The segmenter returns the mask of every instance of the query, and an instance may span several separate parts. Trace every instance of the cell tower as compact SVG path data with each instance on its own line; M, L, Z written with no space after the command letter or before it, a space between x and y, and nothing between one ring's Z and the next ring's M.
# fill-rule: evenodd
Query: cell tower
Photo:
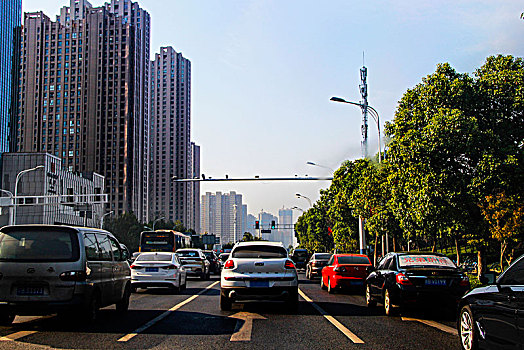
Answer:
M361 83L359 86L362 99L361 103L362 115L362 123L361 128L362 138L361 145L363 159L368 157L368 149L367 145L368 133L368 118L367 111L368 103L367 96L368 98L367 81L367 68L365 67L363 62L363 66L360 70ZM363 59L364 61L364 53L363 55Z

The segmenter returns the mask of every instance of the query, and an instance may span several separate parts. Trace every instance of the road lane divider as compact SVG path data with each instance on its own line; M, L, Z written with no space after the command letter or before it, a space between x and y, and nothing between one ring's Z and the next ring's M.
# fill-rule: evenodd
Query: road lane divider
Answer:
M131 333L127 334L116 341L121 342L126 342L130 340L136 336L168 316L185 305L189 303L195 299L199 296L212 288L221 281L216 281L204 289L181 302L171 308L145 324L135 330Z
M419 322L427 325L453 335L457 335L457 331L455 328L439 323L435 321L420 319L406 317L402 317L400 318L404 321L410 321Z
M363 344L364 341L342 324L336 319L319 306L311 299L299 288L298 291L302 298L308 302L326 319L334 326L340 331L355 344Z
M21 338L25 337L32 334L37 333L37 331L21 331L0 337L0 341L14 341Z

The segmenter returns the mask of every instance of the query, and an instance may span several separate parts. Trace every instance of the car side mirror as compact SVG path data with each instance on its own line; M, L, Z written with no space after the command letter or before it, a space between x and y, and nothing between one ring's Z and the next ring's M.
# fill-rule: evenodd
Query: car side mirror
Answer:
M482 284L489 285L495 284L496 280L496 276L495 272L486 272L479 277L479 280Z
M369 274L374 271L375 271L375 267L373 266L369 266L366 268L366 272Z
M123 249L122 252L122 260L124 260L124 261L129 259L129 254L127 250L125 249Z

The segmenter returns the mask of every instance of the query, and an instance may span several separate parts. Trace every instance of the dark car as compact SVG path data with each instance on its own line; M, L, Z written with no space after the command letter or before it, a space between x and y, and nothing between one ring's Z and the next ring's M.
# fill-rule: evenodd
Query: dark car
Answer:
M459 303L457 325L462 349L471 350L480 349L524 349L524 254L505 270L495 281L488 285L474 289L465 295Z
M438 253L410 252L396 252L385 255L381 260L375 270L371 271L366 280L366 304L371 307L376 306L377 302L383 303L386 315L391 315L395 311L394 306L400 308L412 305L425 306L448 306L455 307L460 299L470 288L469 280L465 273L460 269L446 256Z
M295 249L292 254L291 259L294 263L297 269L305 269L308 258L308 251L305 249Z
M214 274L218 274L220 271L221 267L218 256L217 256L215 252L210 250L203 251L203 252L206 258L210 263L210 271Z
M323 268L327 263L330 258L331 258L332 254L328 253L314 253L311 257L307 264L306 269L306 278L310 280L321 275L321 272Z

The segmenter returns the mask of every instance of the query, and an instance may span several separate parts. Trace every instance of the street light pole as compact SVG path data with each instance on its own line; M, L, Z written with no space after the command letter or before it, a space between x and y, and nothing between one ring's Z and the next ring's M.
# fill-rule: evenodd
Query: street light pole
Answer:
M297 198L303 198L307 200L311 208L313 206L312 203L311 199L298 193L296 193Z
M332 174L333 172L334 174L335 170L327 166L326 166L319 164L309 161L306 164L308 165L315 166L331 170Z
M159 220L165 219L165 217L162 217L155 219L152 226L153 226L153 231L155 231L155 226L156 222L161 221Z
M22 175L28 172L36 170L44 167L43 165L39 165L33 168L27 169L21 171L17 174L15 182L14 195L13 214L13 225L16 225L16 217L17 207L18 183Z
M112 209L111 211L103 215L102 216L100 219L100 229L104 228L103 227L103 224L105 216L115 213L114 212Z

